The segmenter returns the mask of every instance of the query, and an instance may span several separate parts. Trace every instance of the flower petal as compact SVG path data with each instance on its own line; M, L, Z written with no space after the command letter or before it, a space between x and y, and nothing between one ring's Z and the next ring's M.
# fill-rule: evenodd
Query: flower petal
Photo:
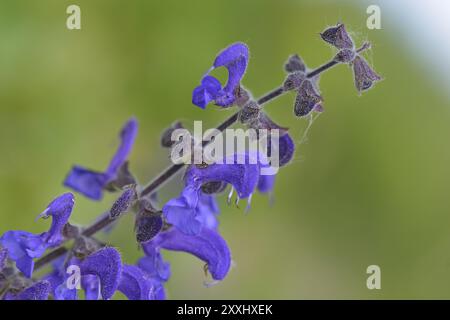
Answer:
M207 75L202 80L201 85L195 88L193 92L192 103L204 109L209 102L217 98L221 90L221 82L214 77Z
M103 195L103 188L106 184L109 178L106 174L86 169L80 166L74 166L64 181L64 185L78 192L91 199L96 200L100 200Z
M47 300L49 294L51 290L51 286L49 282L47 281L40 281L35 283L18 294L17 295L9 294L5 295L5 300Z
M162 282L167 281L170 277L171 272L170 268L170 264L164 261L161 254L159 249L151 245L152 241L148 242L143 246L146 256L138 260L138 266L143 270L151 277L157 279Z
M274 187L276 175L260 175L257 188L261 193L267 193L272 191Z
M120 254L116 249L109 247L101 249L90 255L80 264L80 268L82 276L89 274L98 276L100 281L102 298L106 300L111 298L116 290L119 284L122 267Z
M164 289L160 282L153 279L148 276L143 270L136 266L124 264L122 272L121 279L118 289L120 291L130 300L158 300L165 297Z
M176 226L188 234L195 234L199 233L202 227L202 220L197 209L198 197L199 190L190 186L186 186L179 197L170 200L163 206L162 210L167 222Z
M62 242L63 238L62 232L65 225L68 221L74 206L74 197L72 193L65 193L55 199L50 203L45 211L38 216L45 218L52 216L52 223L50 228L48 232L44 232L41 236L44 242L45 242L51 247L57 246Z
M295 145L292 139L288 133L283 134L279 139L279 163L280 167L285 165L289 163L292 159L294 154L295 149Z
M235 100L235 91L239 86L246 69L248 61L248 47L243 43L235 43L226 48L219 53L214 62L214 65L202 79L202 84L193 90L192 99L193 104L198 106L204 109L210 101L214 101L217 106L227 107L233 104ZM209 72L214 69L222 66L228 69L228 80L226 85L222 88L221 84L216 78L209 76Z
M81 277L81 285L85 292L86 301L87 300L99 300L101 296L100 293L100 283L98 277L94 275L86 275Z
M231 264L231 253L225 241L216 231L205 228L197 235L188 235L174 228L162 233L157 237L148 243L143 244L144 249L148 246L152 248L161 248L169 250L186 252L192 254L203 261L207 263L209 272L210 272L214 280L222 280L228 272Z
M247 45L243 43L238 42L229 46L219 53L214 62L214 68L217 68L223 66L228 69L229 76L228 81L224 89L225 92L232 93L239 84L241 79L245 72L247 66L249 53Z
M39 235L37 235L24 231L7 231L0 239L0 244L8 250L8 254L10 259L16 262L17 267L26 277L31 278L34 266L33 258L38 258L42 256L48 246Z
M121 143L118 149L112 159L106 172L110 177L115 177L121 166L125 163L132 148L137 134L138 126L137 120L133 117L128 121L122 129L120 135Z
M64 185L76 191L93 200L100 200L103 195L103 190L107 184L116 178L121 166L125 163L133 145L137 132L137 122L135 118L131 118L125 125L120 133L121 143L118 149L112 159L106 171L102 172L93 171L80 166L74 166L64 181Z
M66 279L58 286L57 286L54 292L54 296L55 300L77 300L78 298L77 289L70 289L68 288L66 283Z

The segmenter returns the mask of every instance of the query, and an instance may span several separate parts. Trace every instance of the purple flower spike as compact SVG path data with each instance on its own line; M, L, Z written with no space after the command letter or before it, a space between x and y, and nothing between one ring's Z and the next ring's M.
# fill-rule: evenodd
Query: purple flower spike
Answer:
M129 210L137 198L137 194L135 189L136 188L132 187L130 188L126 188L121 195L114 203L111 209L110 210L110 219L114 219L118 217Z
M130 265L123 265L121 280L118 289L120 291L130 300L161 300L165 299L165 293L162 284L158 281L148 276L143 270L136 266Z
M47 244L42 240L41 236L24 231L7 231L0 239L0 244L8 250L8 254L10 259L16 262L16 266L26 277L31 278L34 266L34 262L33 259L41 257L47 248Z
M119 253L116 249L109 247L101 249L90 255L80 264L81 275L97 275L100 281L102 298L106 300L111 298L118 287L122 269L121 258Z
M173 251L180 251L190 253L208 264L208 269L214 280L222 280L227 274L230 268L231 262L231 253L225 241L216 231L205 228L197 235L188 235L175 228L173 228L165 232L159 234L158 237L147 243L143 244L144 250L148 247L153 250L156 248L160 248Z
M75 202L74 197L72 193L65 193L52 201L49 205L44 212L43 212L37 217L41 218L45 218L52 217L52 223L50 228L48 232L44 232L41 236L43 241L47 243L49 247L53 247L57 246L61 243L63 239L62 232L65 225L68 221L72 211Z
M6 300L47 300L49 294L51 290L51 284L47 281L40 281L35 283L18 294L16 295L9 293L6 294L4 298Z
M354 77L355 85L359 93L368 90L372 87L373 83L382 79L369 65L363 57L357 55L353 61L353 65Z
M138 125L136 118L131 118L125 125L120 133L121 143L119 147L105 172L97 172L78 166L74 166L64 182L64 185L76 191L93 200L100 200L103 195L103 190L107 184L115 180L120 168L126 161L134 143L136 137Z
M193 104L203 108L211 101L214 101L217 106L227 107L233 104L235 100L235 91L238 87L247 67L249 55L248 48L244 43L235 43L226 48L218 54L214 62L213 66L203 78L200 86L196 87L193 92L192 100ZM215 78L208 75L213 69L224 66L228 71L228 80L226 85L222 89L220 82Z

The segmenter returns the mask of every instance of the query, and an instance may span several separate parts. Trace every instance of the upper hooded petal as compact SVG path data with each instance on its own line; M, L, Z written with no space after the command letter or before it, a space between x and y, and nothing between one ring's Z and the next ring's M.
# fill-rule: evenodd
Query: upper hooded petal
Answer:
M52 223L50 228L48 232L41 234L42 239L50 246L53 247L58 245L62 242L63 238L62 233L64 227L68 221L74 206L74 197L72 193L65 193L55 199L50 203L45 211L38 216L41 217L52 217Z
M221 163L214 163L204 168L200 168L196 166L191 166L185 174L186 185L193 185L198 188L203 184L212 181L221 181L231 184L236 189L237 193L240 198L246 198L252 194L257 184L260 171L260 164L257 160L253 161L254 157L248 153L244 154L228 156L235 158L231 161L226 160ZM240 156L242 155L243 163L239 163Z
M169 250L186 252L192 254L206 263L209 271L215 280L222 280L228 273L231 263L231 253L224 239L215 231L204 227L198 235L188 235L174 228L171 229L158 235L159 236L147 243L143 244L144 248L148 246L155 248L161 248Z
M219 53L214 62L214 68L217 68L223 66L227 68L229 74L228 81L224 89L225 92L232 93L236 87L239 83L245 72L248 62L249 54L248 47L243 43L239 42L229 46Z
M109 176L114 177L117 173L119 169L126 161L132 149L135 139L137 135L138 125L137 120L133 117L125 124L121 131L120 136L121 142L118 149L112 159L106 171Z
M115 179L120 168L126 161L134 143L137 133L138 126L136 118L131 118L122 129L120 135L121 142L108 167L104 172L93 171L80 166L74 166L64 181L64 185L80 193L93 200L100 200L103 195L103 189L109 182Z

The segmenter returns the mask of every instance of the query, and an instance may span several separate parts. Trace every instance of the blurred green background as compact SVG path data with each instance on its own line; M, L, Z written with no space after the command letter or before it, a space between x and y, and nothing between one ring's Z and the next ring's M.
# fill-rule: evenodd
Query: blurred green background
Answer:
M204 111L190 104L191 93L219 50L235 41L245 41L251 49L251 60L243 83L257 97L279 85L284 77L282 66L288 55L298 52L312 69L326 61L335 53L317 35L324 27L343 20L359 44L367 38L374 44L369 59L385 80L359 98L353 85L352 72L347 66L339 66L322 76L321 85L326 111L313 125L306 143L298 146L295 161L279 173L274 206L270 208L267 196L254 196L252 210L246 215L241 208L227 207L222 196L221 230L230 245L235 265L224 281L210 288L204 286L203 262L185 253L164 253L172 265L172 276L167 286L168 298L342 299L347 298L450 298L450 199L448 193L450 177L450 149L448 145L450 112L448 96L434 81L423 63L414 58L403 44L405 39L393 32L395 22L386 15L382 30L367 30L365 4L358 1L211 1L117 1L107 0L47 1L18 0L0 2L0 234L12 228L38 232L47 228L49 222L33 220L55 196L65 191L61 183L73 163L96 169L104 169L116 147L119 127L133 114L140 120L139 135L131 157L131 168L144 184L169 164L167 151L159 147L159 133L177 118L191 124L193 120L205 120L204 127L216 125L233 111L219 111L212 107ZM294 118L292 113L293 95L286 95L265 108L276 121L291 128L291 133L299 142L307 120ZM141 255L134 240L132 216L127 216L107 239L120 248L125 261L132 263ZM113 196L108 195L102 202L94 203L77 195L72 221L85 224L110 207ZM82 30L66 30L66 7L70 4L80 5L82 14ZM382 274L382 290L366 289L366 267L373 264L380 265ZM167 185L162 192L165 198L178 192L180 180Z

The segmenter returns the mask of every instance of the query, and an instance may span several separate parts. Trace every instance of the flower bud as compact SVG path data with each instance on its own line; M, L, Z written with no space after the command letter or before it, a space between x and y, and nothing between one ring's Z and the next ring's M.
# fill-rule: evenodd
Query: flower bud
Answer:
M70 224L68 221L64 226L62 231L62 235L66 238L68 239L72 239L76 238L80 236L82 232L82 228L78 226Z
M206 194L213 194L223 192L227 185L225 182L219 181L211 181L203 184L201 187L202 192Z
M355 51L351 49L343 49L339 51L333 59L335 61L342 63L351 63L354 59L356 55Z
M296 116L301 117L308 115L312 111L316 108L320 108L320 103L322 102L322 98L317 91L317 90L310 80L305 80L300 87L295 101L294 108L294 112Z
M138 215L136 219L135 226L136 239L138 243L143 243L148 241L155 237L162 229L163 225L163 221L162 219L161 212L157 213L151 213L145 212L147 213L142 213Z
M259 105L254 101L252 100L242 107L242 108L239 113L239 121L243 124L250 124L256 120L258 119L260 112L261 109Z
M265 112L261 112L259 118L258 117L258 122L255 127L255 129L268 129L266 130L278 129L280 132L280 136L288 131L288 127L283 127L274 122Z
M350 49L354 47L353 41L346 31L344 24L343 24L338 23L335 27L330 27L324 30L320 35L323 40L329 43L339 49L343 49L345 48Z
M353 66L355 86L360 93L369 89L372 87L373 83L382 79L369 65L364 58L358 55L353 62Z
M299 88L302 83L306 78L305 72L297 71L296 72L290 73L286 78L283 84L283 89L286 91L293 90Z
M170 127L165 129L161 135L161 146L167 148L168 148L172 147L175 142L176 141L172 141L172 134L176 129L180 129L183 128L183 127L180 121L176 121L178 122L173 123Z
M290 56L284 66L285 71L289 72L287 73L292 73L298 71L300 71L304 73L307 70L303 61L298 55L299 54L295 54Z
M134 186L133 187L125 189L125 190L121 195L114 203L110 211L110 219L114 219L118 217L122 214L128 211L132 205L133 205L137 198L137 193Z
M238 107L242 107L249 102L250 99L252 98L250 93L244 88L241 86L237 86L234 93L235 95L235 102L234 102Z

